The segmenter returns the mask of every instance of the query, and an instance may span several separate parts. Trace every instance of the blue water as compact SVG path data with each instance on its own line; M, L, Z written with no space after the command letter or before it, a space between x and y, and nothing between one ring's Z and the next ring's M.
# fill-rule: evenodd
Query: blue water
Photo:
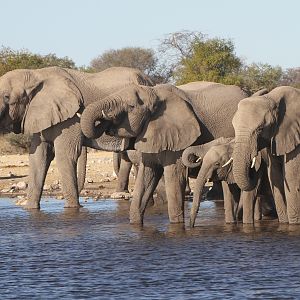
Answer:
M64 209L62 200L47 199L42 201L41 211L27 211L14 204L14 200L0 199L0 299L188 299L300 299L300 226L279 225L276 221L263 221L252 226L234 225L224 225L222 203L206 201L202 204L195 229L191 229L187 226L169 224L166 209L151 209L146 212L144 228L128 225L128 202L124 200L115 200L87 201L79 211ZM190 208L190 203L186 203L186 210Z

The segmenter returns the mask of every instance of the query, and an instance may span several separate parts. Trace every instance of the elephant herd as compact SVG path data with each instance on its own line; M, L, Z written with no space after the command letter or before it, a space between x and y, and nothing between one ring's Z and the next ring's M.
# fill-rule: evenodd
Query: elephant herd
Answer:
M130 210L130 223L142 224L146 208L163 175L170 223L184 223L184 199L188 168L190 176L196 178L190 222L194 226L205 181L221 181L224 194L225 222L236 222L242 207L242 223L254 223L256 207L268 197L272 198L279 221L292 224L300 224L300 177L299 173L300 157L300 90L292 87L282 86L269 91L263 89L250 96L236 86L209 82L194 82L179 86L169 84L153 85L149 78L136 69L117 67L93 74L57 67L50 67L36 70L13 70L0 77L0 127L18 133L28 133L32 137L29 153L29 178L26 209L38 209L45 179L51 161L56 158L65 200L65 207L80 208L79 195L84 183L86 160L86 147L115 152L136 151L139 165Z

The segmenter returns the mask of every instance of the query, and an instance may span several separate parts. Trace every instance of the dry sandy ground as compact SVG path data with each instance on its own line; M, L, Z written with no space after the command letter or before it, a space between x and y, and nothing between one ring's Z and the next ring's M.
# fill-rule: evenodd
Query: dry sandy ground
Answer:
M95 152L88 152L87 171L86 180L84 188L81 193L81 197L104 198L109 198L114 191L117 183L113 170L112 153L110 152L95 151ZM28 173L29 169L28 154L14 154L8 155L2 154L0 157L0 197L14 197L26 195L26 191L25 186L28 182ZM58 198L62 198L62 194L55 159L51 164L47 175L43 193L44 196L54 196ZM134 179L131 175L130 180L130 188L133 188Z

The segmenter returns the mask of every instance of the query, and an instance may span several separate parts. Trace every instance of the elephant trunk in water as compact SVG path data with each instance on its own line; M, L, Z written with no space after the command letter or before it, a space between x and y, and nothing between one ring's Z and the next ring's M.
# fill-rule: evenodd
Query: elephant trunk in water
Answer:
M190 226L194 228L195 221L200 205L201 198L206 181L210 178L212 174L210 174L210 168L205 166L202 166L200 172L199 171L195 184L195 188L194 190L193 201L190 216Z
M250 137L245 137L241 138L238 136L236 136L234 149L233 154L233 174L236 182L241 189L241 190L246 191L252 190L256 184L256 180L255 171L253 163L251 163L256 156L257 152L256 148L252 145L256 145L250 141L252 141Z
M105 131L109 126L111 124L111 120L115 118L118 113L121 106L119 102L115 98L106 97L108 98L92 103L86 107L82 114L81 119L81 126L83 134L87 137L92 139L99 138ZM112 111L114 116L108 115Z

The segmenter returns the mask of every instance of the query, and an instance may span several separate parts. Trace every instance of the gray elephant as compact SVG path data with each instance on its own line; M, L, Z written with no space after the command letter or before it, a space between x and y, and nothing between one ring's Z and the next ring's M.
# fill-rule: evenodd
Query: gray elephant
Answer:
M205 143L221 136L234 137L234 131L231 121L240 100L246 97L245 93L239 88L235 86L226 86L221 84L211 83L195 90L184 91L171 85L161 85L153 87L145 87L137 85L132 85L113 95L89 105L82 114L81 125L83 132L89 138L99 137L104 130L110 134L115 136L133 138L135 142L134 147L142 153L142 160L138 173L134 190L134 194L130 209L130 222L142 224L147 203L163 173L164 173L168 206L169 219L171 223L180 223L184 221L184 208L183 204L186 170L181 161L182 151L193 143L198 144ZM100 125L95 126L95 122L100 122Z
M119 90L132 83L153 85L139 70L127 68L112 68L96 74L85 73L74 70L57 67L51 67L37 70L16 70L8 72L0 78L0 127L11 127L15 133L23 132L32 135L29 159L29 183L26 208L40 208L40 199L47 171L51 161L55 155L61 179L64 196L66 200L65 207L79 207L78 191L82 188L84 181L86 154L84 146L110 151L121 151L127 148L127 139L111 137L104 134L98 139L88 139L82 134L78 115L87 106L93 102L104 98L110 94ZM78 159L82 161L79 171L79 183L77 182L76 169Z
M251 189L254 183L256 175L254 171L250 169L251 161L255 159L259 150L266 146L272 154L270 157L271 161L269 168L269 176L271 179L273 192L277 194L285 194L286 202L286 207L282 203L276 203L276 207L279 217L287 212L289 223L296 224L300 224L300 178L299 174L300 158L300 149L299 145L300 141L300 117L299 113L300 103L300 90L292 87L282 86L274 89L265 95L246 99L240 102L238 109L232 121L235 131L236 141L233 153L234 164L233 167L234 176L239 187L243 190L247 190ZM274 160L280 160L276 165L272 164Z
M232 170L232 166L233 162L232 155L235 143L233 138L224 138L222 137L206 144L188 147L183 153L182 160L185 165L190 168L200 167L195 185L192 209L191 208L190 226L194 226L196 217L199 209L201 196L206 182L208 180L213 182L218 181L224 181L229 185L229 190L224 190L230 193L224 193L225 223L231 223L237 220L238 207L243 207L243 223L253 223L255 219L260 219L261 215L260 210L260 200L257 204L257 214L255 217L255 205L258 193L263 193L265 197L267 195L273 199L272 195L268 190L269 186L265 163L268 161L266 150L260 153L255 166L253 166L259 174L256 184L252 190L238 193L238 188L235 182ZM270 208L274 207L273 201L268 200Z

